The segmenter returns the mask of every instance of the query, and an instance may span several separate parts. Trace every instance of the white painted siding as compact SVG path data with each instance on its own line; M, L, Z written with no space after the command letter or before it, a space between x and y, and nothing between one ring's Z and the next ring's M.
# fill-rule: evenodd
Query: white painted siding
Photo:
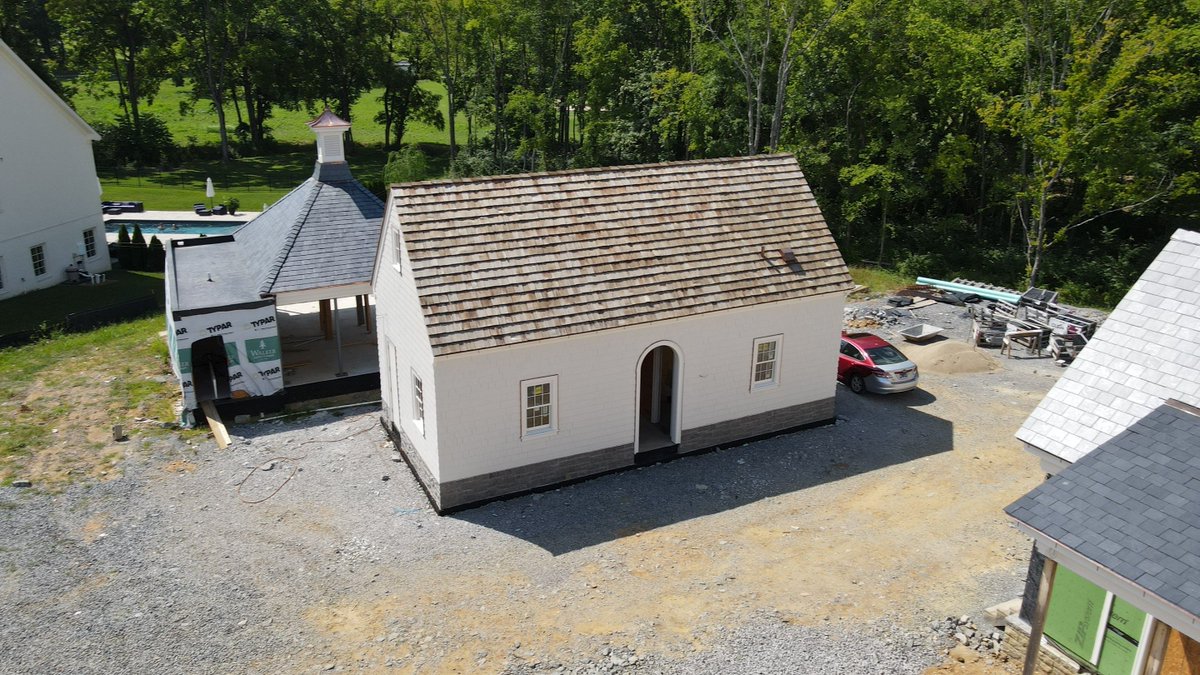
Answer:
M72 263L85 229L92 229L96 238L96 256L85 260L87 270L100 273L110 268L102 221L99 190L89 135L81 126L5 46L0 47L0 117L5 121L0 131L0 256L4 262L1 299L64 282L66 267ZM29 249L40 244L45 246L46 274L35 275Z
M377 258L373 285L377 306L377 333L379 340L381 390L385 409L392 422L409 437L421 458L437 480L441 480L439 454L439 404L437 396L441 384L435 381L433 355L411 270L411 264L405 250L400 272L392 261L397 247L394 238L400 236L391 218L386 219ZM423 431L414 424L412 417L412 389L411 376L414 372L423 380L425 419ZM393 358L388 349L389 341L395 348Z
M439 453L439 480L443 482L633 442L637 367L644 350L664 339L678 345L682 353L682 429L686 430L781 408L829 398L835 395L836 361L845 295L835 294L657 323L438 358L435 377L425 377L427 408L432 411L437 387L436 440L432 445ZM425 367L431 357L425 332L399 333L400 324L415 324L421 315L412 284L402 285L387 263L378 274L388 288L377 288L381 310L396 315L380 333L423 346L419 361ZM557 374L558 432L521 439L519 383L523 380ZM753 340L770 335L784 335L779 360L779 386L751 391Z

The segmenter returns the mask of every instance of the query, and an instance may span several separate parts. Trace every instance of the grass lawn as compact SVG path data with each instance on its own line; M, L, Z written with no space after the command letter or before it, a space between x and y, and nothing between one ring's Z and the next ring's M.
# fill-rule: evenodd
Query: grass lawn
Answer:
M2 332L7 333L36 329L43 324L54 325L62 322L68 314L112 305L153 293L161 307L164 295L164 282L162 273L113 270L108 272L106 283L99 285L67 285L63 284L0 301L0 316L4 317ZM0 371L0 379L4 379L4 373Z
M181 88L166 80L160 87L152 103L141 105L140 110L153 114L166 122L178 145L219 145L219 130L213 106L206 100L194 101L191 95L191 85L187 82ZM315 154L314 135L306 124L320 113L319 108L291 110L275 108L267 123L276 141L285 144L313 144ZM383 145L384 129L374 118L383 109L379 99L383 89L374 89L362 95L351 108L352 133L356 144ZM115 84L110 83L101 90L90 92L80 91L72 99L73 108L89 123L111 123L121 114ZM404 140L409 143L425 143L448 144L449 129L441 131L423 123L409 122ZM444 86L436 82L422 81L419 86L440 96L443 119L449 115ZM466 142L467 135L466 116L459 113L456 131L460 145ZM231 135L237 124L237 117L231 103L226 105L226 128Z
M877 267L855 266L850 266L850 273L854 283L868 287L868 292L873 294L890 293L915 283L915 279L895 272Z
M191 210L193 204L208 201L205 195L205 179L213 178L217 204L236 197L242 210L258 211L282 197L312 174L316 157L314 145L275 155L237 159L225 165L217 160L192 160L180 169L163 172L144 169L139 172L98 170L105 200L133 200L145 202L145 208L152 210ZM357 179L364 181L379 180L387 156L377 147L354 146L348 153L348 160Z
M156 422L137 422L138 418L168 422L174 418L173 403L178 393L167 368L167 346L158 333L165 327L161 315L81 333L59 336L23 347L0 350L0 485L19 477L32 479L39 488L68 482L78 477L115 474L114 465L129 447L112 442L111 426L121 423L132 435L166 433Z

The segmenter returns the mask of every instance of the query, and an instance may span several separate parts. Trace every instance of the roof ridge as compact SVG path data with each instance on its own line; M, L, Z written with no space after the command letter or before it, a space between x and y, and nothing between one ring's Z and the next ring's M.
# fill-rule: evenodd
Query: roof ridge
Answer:
M389 190L410 186L431 187L442 185L461 185L469 183L497 182L567 175L583 175L606 172L619 171L623 172L648 170L655 168L689 166L693 165L739 163L776 159L794 158L793 153L771 153L755 155L634 164L617 165L539 172L529 172L514 174L501 174L486 176L441 179L432 181L417 181L402 183L393 183L388 186Z
M274 285L300 233L307 221L313 206L325 183L310 178L314 183L313 189L301 209L301 217L297 218L284 241L284 245L276 256L264 282L259 288L260 293L269 293Z

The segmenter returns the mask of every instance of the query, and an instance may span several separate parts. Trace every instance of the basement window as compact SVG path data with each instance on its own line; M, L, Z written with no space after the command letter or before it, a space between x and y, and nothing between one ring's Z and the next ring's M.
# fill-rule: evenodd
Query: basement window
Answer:
M556 410L557 376L550 376L541 378L521 381L522 407L522 415L521 424L522 438L530 436L556 432Z
M760 389L772 387L778 385L778 377L780 350L782 342L782 335L777 335L755 339L753 345L752 381L751 389Z
M33 269L35 276L40 276L46 274L46 266L44 249L44 245L39 244L30 248Z

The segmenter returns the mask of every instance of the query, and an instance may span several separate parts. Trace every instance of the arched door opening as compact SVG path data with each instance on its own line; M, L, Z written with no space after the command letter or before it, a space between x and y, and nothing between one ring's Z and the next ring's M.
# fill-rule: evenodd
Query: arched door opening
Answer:
M680 441L680 404L681 365L679 355L673 347L663 344L655 347L644 354L638 367L637 412L635 454L667 450L674 452Z
M231 397L228 354L222 337L218 335L204 338L196 341L191 346L192 373L196 402L225 399Z

